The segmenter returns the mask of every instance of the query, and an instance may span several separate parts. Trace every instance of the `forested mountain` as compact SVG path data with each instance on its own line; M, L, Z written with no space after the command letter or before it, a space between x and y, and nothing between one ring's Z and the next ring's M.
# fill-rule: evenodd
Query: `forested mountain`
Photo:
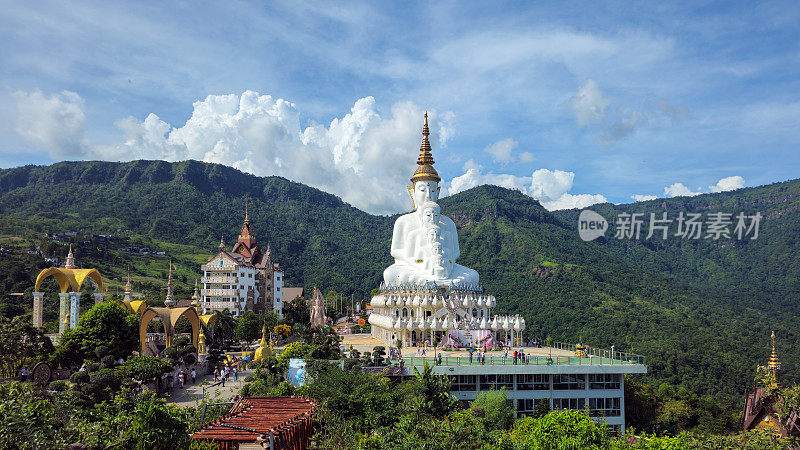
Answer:
M684 385L696 392L741 394L752 379L756 365L766 362L769 330L775 328L786 380L796 380L797 358L788 351L798 345L797 284L800 273L793 256L797 254L799 181L793 181L739 191L624 205L597 205L591 208L610 220L621 212L668 213L672 218L682 211L764 213L758 240L617 240L611 233L593 242L582 242L577 233L577 211L548 212L530 197L500 187L482 186L440 200L443 212L454 219L459 231L462 257L458 262L478 270L485 289L498 298L498 311L524 314L530 335L572 342L581 338L589 344L646 354L651 378ZM126 163L92 162L65 162L46 167L28 166L0 171L0 246L12 249L0 258L0 301L29 307L29 297L8 297L9 292L31 291L35 268L46 264L23 250L37 244L46 256L54 256L43 234L89 228L93 234L115 234L118 242L99 252L91 242L76 247L79 262L96 265L115 282L120 282L128 264L139 277L159 278L149 267L155 259L164 267L168 257L176 258L186 289L197 274L197 263L215 251L223 232L229 246L238 234L247 198L254 231L262 247L269 242L291 285L317 285L322 289L363 296L378 285L384 268L392 262L389 250L393 217L373 216L347 205L333 195L278 177L255 177L221 165L194 162L137 161ZM165 257L144 257L117 251L116 246L137 244L168 252Z

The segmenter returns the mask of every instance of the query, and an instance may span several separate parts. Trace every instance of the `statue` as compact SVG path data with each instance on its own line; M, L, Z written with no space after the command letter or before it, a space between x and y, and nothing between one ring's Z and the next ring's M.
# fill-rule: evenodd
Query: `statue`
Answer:
M426 113L423 131L423 139L418 160L418 167L411 179L413 190L409 187L415 210L398 218L394 225L391 249L391 253L396 262L384 271L384 282L389 283L420 283L432 281L442 285L478 283L478 273L474 270L460 265L455 262L460 255L457 232L454 223L450 218L440 215L438 201L440 177L433 167L434 163L428 138L429 132Z

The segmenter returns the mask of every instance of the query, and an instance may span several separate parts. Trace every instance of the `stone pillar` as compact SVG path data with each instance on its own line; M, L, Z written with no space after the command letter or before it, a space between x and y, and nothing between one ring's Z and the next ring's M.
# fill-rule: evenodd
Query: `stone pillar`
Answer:
M43 320L42 318L43 312L43 292L33 292L33 324L34 328L41 328Z
M102 293L94 293L95 305L96 305L103 302L104 300L104 293L100 292Z
M79 317L80 299L80 292L71 292L70 295L70 312L69 321L70 329L75 329L77 326Z
M62 334L66 329L69 323L70 310L69 297L69 293L59 293L60 303L59 326L59 334Z

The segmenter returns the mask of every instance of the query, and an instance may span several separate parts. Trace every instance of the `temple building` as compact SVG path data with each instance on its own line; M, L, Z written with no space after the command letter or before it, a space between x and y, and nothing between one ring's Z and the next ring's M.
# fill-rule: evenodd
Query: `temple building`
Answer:
M200 267L203 274L201 300L201 306L204 313L227 309L237 317L247 310L262 314L273 309L281 318L283 314L283 292L284 274L278 263L272 260L271 248L268 244L266 251L262 252L254 236L249 218L249 213L246 207L244 223L237 241L230 251L226 250L224 239L220 239L219 252Z

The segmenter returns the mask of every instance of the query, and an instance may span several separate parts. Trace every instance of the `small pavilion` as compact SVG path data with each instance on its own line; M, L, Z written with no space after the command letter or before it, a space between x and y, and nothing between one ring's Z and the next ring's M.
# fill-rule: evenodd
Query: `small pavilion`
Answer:
M41 329L43 322L43 309L44 293L40 291L41 283L49 277L53 277L59 285L60 291L59 295L60 299L59 334L63 333L67 328L74 329L77 325L79 317L80 301L80 289L86 280L95 285L96 291L94 295L95 304L102 302L104 298L105 290L102 277L96 269L80 269L76 267L71 244L69 250L64 267L51 267L40 272L36 279L33 295L33 326Z

